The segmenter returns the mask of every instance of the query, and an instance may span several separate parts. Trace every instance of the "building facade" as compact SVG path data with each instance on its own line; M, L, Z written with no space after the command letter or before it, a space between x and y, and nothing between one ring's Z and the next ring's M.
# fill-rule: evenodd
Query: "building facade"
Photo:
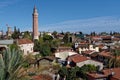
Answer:
M17 41L17 45L18 45L20 49L24 54L25 55L35 52L33 50L34 44L31 40L27 39L18 39Z

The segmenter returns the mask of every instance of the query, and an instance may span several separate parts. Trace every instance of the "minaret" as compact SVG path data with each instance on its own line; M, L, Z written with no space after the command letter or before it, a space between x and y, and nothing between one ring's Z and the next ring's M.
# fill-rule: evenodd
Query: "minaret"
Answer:
M36 7L34 7L32 17L33 15L33 40L38 39L39 34L38 33L38 13Z

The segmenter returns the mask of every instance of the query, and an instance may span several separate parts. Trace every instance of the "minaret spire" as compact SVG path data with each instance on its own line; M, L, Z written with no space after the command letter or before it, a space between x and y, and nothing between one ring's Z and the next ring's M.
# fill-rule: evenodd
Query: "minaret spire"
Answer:
M33 13L38 13L37 10L36 6L34 4L34 8Z

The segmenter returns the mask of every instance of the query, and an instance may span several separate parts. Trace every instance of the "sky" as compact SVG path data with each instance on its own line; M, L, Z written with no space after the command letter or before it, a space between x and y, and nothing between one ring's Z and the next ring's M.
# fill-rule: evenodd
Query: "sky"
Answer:
M70 31L72 32L77 31L90 32L95 31L99 32L106 31L106 32L113 31L119 31L120 29L120 0L0 0L0 30L2 30L6 31L7 29L6 23L7 24L8 24L13 30L15 25L18 29L19 27L21 31L32 31L32 16L34 5L37 7L39 15L39 31Z

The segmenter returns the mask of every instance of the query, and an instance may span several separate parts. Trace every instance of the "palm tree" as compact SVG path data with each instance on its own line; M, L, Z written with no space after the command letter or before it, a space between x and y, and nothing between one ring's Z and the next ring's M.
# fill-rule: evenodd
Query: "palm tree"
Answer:
M114 67L120 67L120 62L119 61L120 59L118 58L120 55L120 51L118 50L114 50L112 56L113 56L109 61L108 67L110 68L112 67L116 68Z
M2 54L0 54L0 80L19 80L21 76L24 76L20 73L23 72L24 72L22 68L23 61L23 57L21 51L19 50L11 49L9 48L5 50L5 52L4 50Z

